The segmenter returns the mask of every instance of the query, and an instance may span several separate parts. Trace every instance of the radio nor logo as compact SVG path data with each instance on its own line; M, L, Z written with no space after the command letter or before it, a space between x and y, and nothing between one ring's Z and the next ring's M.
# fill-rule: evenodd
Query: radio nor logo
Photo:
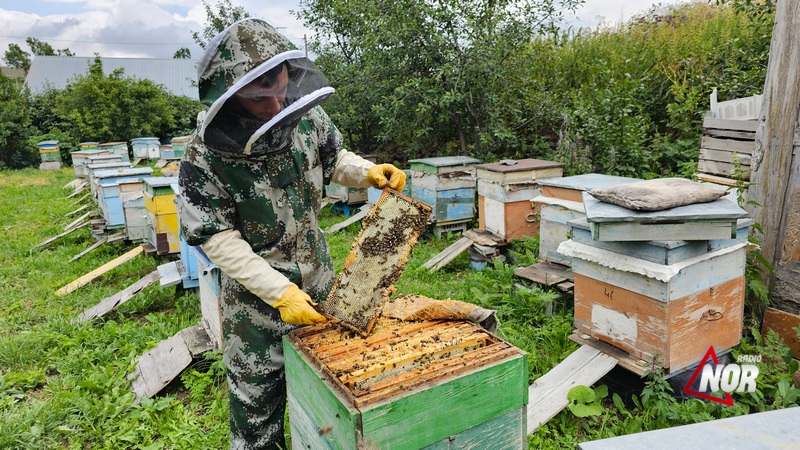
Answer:
M684 393L729 406L735 405L730 393L756 392L756 379L759 373L759 368L754 364L740 364L744 363L756 363L761 361L761 355L739 355L736 363L720 364L712 345L706 353L693 373L683 390ZM720 391L726 393L722 398L710 394ZM693 387L699 377L700 381L696 391Z

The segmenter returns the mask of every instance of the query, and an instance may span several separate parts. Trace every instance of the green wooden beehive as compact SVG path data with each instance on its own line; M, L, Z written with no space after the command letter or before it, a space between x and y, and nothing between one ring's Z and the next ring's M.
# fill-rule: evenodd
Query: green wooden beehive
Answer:
M523 352L472 323L459 321L403 322L382 318L367 338L332 323L301 328L284 337L284 348L290 423L293 448L394 450L415 449L526 449L527 358Z

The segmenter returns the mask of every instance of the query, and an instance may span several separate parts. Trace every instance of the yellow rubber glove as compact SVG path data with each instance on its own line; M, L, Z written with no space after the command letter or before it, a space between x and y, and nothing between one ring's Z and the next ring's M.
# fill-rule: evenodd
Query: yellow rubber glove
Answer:
M278 310L283 321L290 324L301 325L323 323L327 321L326 317L319 313L312 307L316 305L311 299L309 295L303 292L297 285L293 284L288 287L277 301L272 306Z
M390 164L377 164L368 169L367 175L367 179L373 187L380 189L384 188L387 186L396 191L402 191L406 182L406 174L401 170Z

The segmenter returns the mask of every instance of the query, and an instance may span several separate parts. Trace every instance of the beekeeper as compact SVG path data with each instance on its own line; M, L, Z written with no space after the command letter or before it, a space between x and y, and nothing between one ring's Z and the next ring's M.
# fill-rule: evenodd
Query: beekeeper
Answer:
M333 182L347 186L403 189L406 175L391 164L376 165L342 148L342 136L320 105L335 92L306 56L263 20L248 18L231 25L209 43L198 67L199 100L209 106L181 162L179 208L181 231L188 244L198 245L221 271L220 294L225 363L228 371L232 449L284 448L284 416L286 394L281 337L298 325L318 323L327 320L312 307L325 299L335 279L328 247L318 224L324 185Z

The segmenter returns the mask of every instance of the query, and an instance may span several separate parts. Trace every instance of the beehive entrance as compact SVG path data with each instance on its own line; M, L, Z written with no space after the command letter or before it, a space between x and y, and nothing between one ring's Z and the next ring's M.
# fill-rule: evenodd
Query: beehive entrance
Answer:
M336 318L364 335L369 333L385 301L390 295L390 288L401 274L411 251L419 235L426 225L430 210L428 206L386 188L380 198L363 221L362 229L352 246L351 251L327 299L320 307L323 313Z
M512 356L519 356L519 350L470 322L454 321L436 321L404 322L383 317L378 320L372 335L365 338L359 334L332 323L302 328L289 334L297 349L301 351L349 398L353 405L360 408L431 384L443 379L457 376Z

